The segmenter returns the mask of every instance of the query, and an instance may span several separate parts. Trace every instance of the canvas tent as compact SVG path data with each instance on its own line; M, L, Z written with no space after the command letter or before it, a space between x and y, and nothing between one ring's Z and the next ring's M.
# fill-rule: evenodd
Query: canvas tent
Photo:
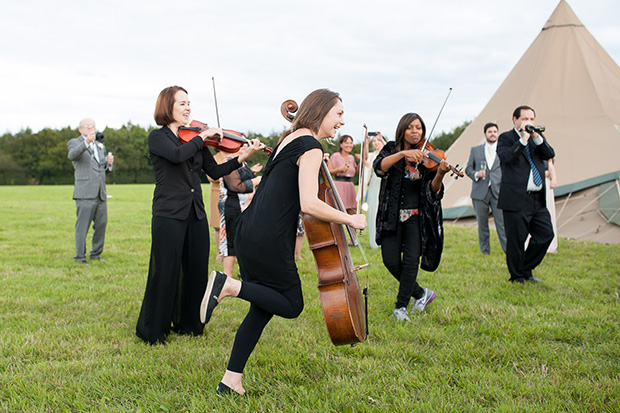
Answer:
M561 237L592 240L609 243L620 243L620 163L618 156L620 152L620 68L586 29L565 1L561 0L539 34L482 111L448 150L447 156L451 163L466 164L471 148L484 142L483 125L490 121L497 123L501 132L512 128L512 112L519 105L529 105L536 110L537 124L546 126L545 135L556 151L555 165L558 177L558 186L555 190L558 233ZM446 190L443 205L445 219L457 219L474 215L470 196L471 180L466 177L458 180L445 180Z

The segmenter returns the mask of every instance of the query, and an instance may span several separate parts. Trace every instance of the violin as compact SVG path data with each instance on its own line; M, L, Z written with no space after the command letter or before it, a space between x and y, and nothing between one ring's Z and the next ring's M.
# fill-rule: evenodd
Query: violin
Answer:
M428 170L437 170L441 161L447 159L443 150L435 149L430 143L430 139L450 95L452 91L451 87L446 97L429 134L429 138L421 141L417 144L415 149L421 150L425 155L422 163ZM458 169L459 165L453 166L448 164L451 171L451 176L453 176L457 179L464 176L462 170L463 168Z
M223 133L223 137L218 134L205 138L204 140L204 146L210 146L220 151L228 153L237 153L243 145L250 142L245 136L239 132L228 129L222 129ZM194 120L189 125L179 127L179 137L182 143L186 143L201 133L209 128L207 124ZM265 146L262 148L266 153L271 154L273 150L269 146Z
M439 149L435 149L427 140L421 140L416 147L424 153L424 159L422 163L428 170L437 170L439 165L441 161L447 159L444 151ZM465 176L462 170L463 168L458 169L459 165L453 166L449 164L448 165L451 171L451 176L454 176L456 180L457 178Z
M345 225L319 220L310 215L302 213L302 218L309 246L314 256L318 274L318 286L323 314L330 339L334 345L356 344L365 341L368 333L367 304L367 298L368 286L362 292L355 272L369 264L355 267L352 262L344 227L349 231L349 236L355 246L359 244L355 231ZM323 159L321 166L323 181L320 185L318 195L319 199L334 208L346 213L346 210L331 177L328 166ZM294 117L293 113L297 111L297 104L291 100L286 100L281 107L281 113L288 121L293 121Z

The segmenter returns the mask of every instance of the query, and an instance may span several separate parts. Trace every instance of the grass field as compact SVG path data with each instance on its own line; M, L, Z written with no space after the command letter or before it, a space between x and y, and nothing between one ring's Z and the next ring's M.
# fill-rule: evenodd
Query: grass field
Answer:
M150 247L150 212L153 186L147 185L109 186L109 221L103 261L82 265L74 264L73 230L75 211L71 186L0 187L0 412L66 412L87 411L127 412L284 411L447 411L620 412L620 245L605 245L561 239L557 254L548 255L534 275L544 283L511 285L499 244L494 236L490 257L479 254L476 229L446 224L444 258L436 273L421 272L419 282L437 292L436 300L410 323L397 323L390 317L398 285L381 264L380 251L369 249L366 233L362 237L371 266L358 274L364 284L368 275L370 288L370 339L355 347L333 347L326 332L319 301L313 257L306 248L298 264L304 286L305 310L297 320L274 319L268 326L247 366L243 381L250 397L220 398L214 390L224 371L235 333L249 305L233 298L221 303L202 337L170 335L166 346L146 346L134 336L135 326L145 285ZM211 248L211 269L221 269Z

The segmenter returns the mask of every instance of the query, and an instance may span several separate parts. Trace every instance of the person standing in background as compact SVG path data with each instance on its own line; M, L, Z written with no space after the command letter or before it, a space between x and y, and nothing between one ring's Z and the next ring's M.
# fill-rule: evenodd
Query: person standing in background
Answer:
M335 186L343 202L344 206L349 214L355 214L357 207L355 186L353 182L353 178L358 172L358 168L354 156L350 153L353 149L353 138L349 135L342 135L339 139L339 150L331 156L328 164L330 173L334 176Z
M220 197L218 205L220 219L219 242L219 256L223 257L223 272L229 276L233 277L233 271L236 260L236 255L234 243L237 221L240 215L249 205L252 199L256 187L260 182L262 176L255 175L262 170L262 165L256 164L250 168L246 162L243 162L242 166L229 174L221 178L220 189ZM235 156L228 156L227 160L231 159Z
M546 205L550 215L551 221L553 227L554 237L547 251L549 253L557 253L558 241L557 226L555 204L554 190L557 186L557 177L554 165L554 158L547 160L547 168L545 173L547 190L546 191Z
M504 226L503 213L497 206L500 189L501 175L500 161L496 154L498 134L498 127L495 123L489 122L484 127L485 143L471 148L469 159L465 171L468 177L472 179L471 197L475 212L478 226L479 247L482 254L486 255L490 254L489 208L491 209L502 250L506 252L506 238Z
M214 229L216 243L219 239L220 221L220 217L218 204L220 196L220 185L221 179L213 179L207 175L207 178L210 184L209 203L209 226ZM218 164L223 163L226 157L226 153L220 151L216 151L214 158ZM222 256L217 253L216 258L216 262L222 262Z
M376 131L372 137L371 142L374 150L368 154L368 157L365 163L365 175L367 182L367 190L365 195L367 207L367 218L368 224L367 229L371 248L376 249L380 248L375 239L376 233L376 220L379 201L379 194L381 179L378 177L373 169L373 163L379 153L386 143L380 131ZM358 194L362 192L359 190Z
M81 120L78 129L81 135L68 141L68 158L73 163L75 180L73 198L76 202L75 242L76 254L74 258L76 263L87 264L86 255L86 239L89 227L93 222L92 248L89 255L91 260L102 260L101 256L104 246L107 221L107 206L106 173L113 170L114 156L110 153L106 155L106 150L103 140L103 135L97 132L94 120L86 118ZM99 142L95 142L97 136L101 137Z

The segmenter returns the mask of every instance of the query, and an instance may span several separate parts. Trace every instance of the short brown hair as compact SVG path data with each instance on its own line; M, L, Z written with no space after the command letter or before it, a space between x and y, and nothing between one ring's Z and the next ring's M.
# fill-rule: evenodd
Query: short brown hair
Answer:
M176 93L180 90L188 93L183 87L177 86L170 86L161 91L157 99L154 115L154 118L157 125L164 126L173 123L174 119L172 114Z
M338 100L342 101L338 93L325 89L319 89L310 93L302 102L290 128L283 133L279 141L280 142L289 134L299 129L306 128L317 134L324 118L335 105Z
M484 132L485 134L490 127L494 127L499 130L497 123L489 122L484 125Z

